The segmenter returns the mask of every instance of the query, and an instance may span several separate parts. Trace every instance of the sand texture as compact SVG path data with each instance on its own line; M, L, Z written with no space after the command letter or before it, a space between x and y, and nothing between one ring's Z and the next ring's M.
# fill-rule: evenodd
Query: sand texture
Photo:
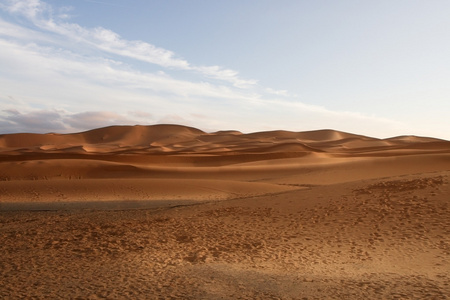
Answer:
M450 295L450 142L432 138L409 136L379 139L331 130L303 132L274 131L246 134L236 131L204 132L194 128L176 125L114 126L73 134L0 134L0 299L448 299Z

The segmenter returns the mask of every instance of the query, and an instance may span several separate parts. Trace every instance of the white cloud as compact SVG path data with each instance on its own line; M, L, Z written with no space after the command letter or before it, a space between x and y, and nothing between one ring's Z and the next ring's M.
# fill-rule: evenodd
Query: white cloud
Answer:
M30 40L41 39L45 39L50 42L50 39L45 38L45 36L37 31L18 26L5 21L0 18L0 36L18 39L22 39L22 40L26 39L30 41Z
M238 78L238 72L233 70L228 69L224 69L218 66L210 66L206 67L195 67L194 69L198 71L202 74L206 75L212 78L230 82L236 87L241 88L246 88L257 84L257 80L246 80Z
M55 85L50 91L44 91L47 95L59 92L64 95L68 85L78 94L82 94L81 86L88 90L90 85L98 85L110 88L109 95L113 90L131 91L135 94L146 95L150 92L152 96L165 95L171 95L182 98L229 99L243 100L251 98L251 94L219 85L214 85L204 82L194 82L175 79L166 74L156 73L144 73L129 68L116 61L99 57L85 57L66 51L57 50L50 47L41 47L35 44L23 45L0 39L0 60L3 66L3 72L7 72L9 77L15 77L25 83L32 85ZM8 88L13 88L15 84L9 83ZM101 87L92 87L96 90ZM67 94L67 98L73 98ZM81 87L77 91L77 86Z
M67 14L54 16L51 6L39 0L10 0L5 7L8 12L24 16L36 26L43 30L56 33L69 39L106 52L134 59L163 67L197 72L204 76L215 79L231 83L236 87L244 88L256 84L257 80L246 80L239 77L237 71L222 68L218 66L194 66L182 58L177 58L174 52L153 45L139 40L131 41L124 39L118 34L110 30L101 27L93 28L86 28L77 24L64 22L67 18Z
M350 131L359 123L372 135L380 128L391 128L398 125L388 121L349 112L334 112L322 107L268 97L254 92L202 82L193 82L175 79L164 73L145 73L133 70L119 62L97 57L83 57L67 51L56 50L50 47L41 47L34 44L22 45L0 39L0 62L9 78L1 78L0 93L14 97L0 97L0 102L5 104L4 108L15 109L22 112L20 117L0 116L0 120L8 122L9 126L2 126L2 131L30 131L39 132L58 131L63 132L76 131L116 124L180 123L204 129L217 130L230 128L248 131L268 130L272 129L309 130L326 127ZM47 118L42 126L31 122L38 120L37 115L43 115L42 108L38 114L35 107L40 106L48 111ZM54 108L65 109L64 113L55 114ZM192 118L193 114L201 114L209 118ZM142 114L125 113L131 110ZM143 117L152 115L150 120ZM105 107L111 109L105 113Z
M38 0L28 0L24 1L18 0L7 0L8 4L3 4L4 8L11 13L19 13L25 16L30 19L34 19L41 15L45 13L51 12L51 7L47 4Z
M397 122L350 112L337 112L321 107L287 100L290 92L261 87L255 80L241 79L237 71L215 66L196 66L178 57L172 52L141 41L128 41L112 31L102 28L87 29L77 24L64 22L47 4L37 0L9 1L2 8L27 18L35 26L33 30L0 19L0 104L5 111L0 112L0 124L2 132L32 131L37 132L57 131L62 132L76 131L116 124L146 124L160 122L179 123L209 130L236 129L247 132L272 129L303 130L321 129L325 127L349 131L354 130L356 124L360 133L376 135L376 132L395 132L404 125ZM124 56L167 68L163 71L147 72L140 71L123 61ZM174 70L183 70L182 80ZM118 56L105 55L112 52Z

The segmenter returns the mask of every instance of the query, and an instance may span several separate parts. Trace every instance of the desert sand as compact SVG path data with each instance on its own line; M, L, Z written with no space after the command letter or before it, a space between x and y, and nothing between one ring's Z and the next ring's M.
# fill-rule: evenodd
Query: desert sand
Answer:
M7 299L386 299L448 299L450 295L450 142L434 138L407 136L379 139L332 130L302 132L274 131L245 134L238 131L223 131L208 133L190 127L174 125L114 126L73 134L31 134L27 133L0 135L0 299Z

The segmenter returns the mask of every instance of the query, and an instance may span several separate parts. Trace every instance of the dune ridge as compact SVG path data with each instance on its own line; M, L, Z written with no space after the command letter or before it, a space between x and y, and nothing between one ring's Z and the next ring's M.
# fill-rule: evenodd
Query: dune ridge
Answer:
M450 142L433 138L410 136L406 136L383 139L379 139L353 134L332 130L322 130L301 132L277 131L270 131L245 134L235 131L220 131L212 133L207 133L195 128L178 125L159 125L143 126L138 125L134 126L113 126L91 130L79 133L67 134L28 134L24 133L0 135L0 154L37 153L89 153L152 154L200 154L217 153L221 154L241 152L252 152L257 153L270 152L281 147L283 152L318 152L343 153L360 149L377 148L390 148L413 147L419 145L425 148L432 144L431 148L440 146L447 149Z

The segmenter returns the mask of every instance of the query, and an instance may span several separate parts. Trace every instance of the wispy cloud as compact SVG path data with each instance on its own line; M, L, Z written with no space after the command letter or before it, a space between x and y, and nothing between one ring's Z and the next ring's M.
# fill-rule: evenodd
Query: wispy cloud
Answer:
M257 80L248 80L240 78L237 71L223 68L219 66L194 66L184 59L180 58L173 52L139 40L127 40L111 30L100 27L92 28L86 28L77 24L65 22L68 14L55 14L51 6L39 0L9 0L7 5L3 8L13 14L20 15L26 18L39 28L46 31L58 34L78 43L83 43L88 46L103 51L117 55L134 59L163 67L197 72L201 75L233 84L235 87L244 88L256 84Z
M270 88L266 88L265 90L267 93L279 96L290 97L297 97L297 95L294 95L290 93L286 90L277 90Z
M47 41L50 41L50 39L45 38L45 35L41 34L37 31L28 29L21 26L15 25L0 19L0 36L4 37L5 38L12 38L24 40L35 40L40 38L41 39L47 39Z
M236 87L243 88L250 87L257 84L257 80L247 80L239 78L237 71L232 70L228 69L224 69L218 66L211 66L205 67L199 66L201 67L193 67L193 69L199 72L204 75L208 76L212 78L230 82Z
M96 84L114 89L122 88L123 91L131 91L138 95L147 95L150 91L153 95L153 100L168 94L183 98L190 97L216 99L229 99L244 100L252 96L246 92L232 89L222 85L215 85L204 82L195 82L173 78L167 74L159 72L153 73L145 73L131 69L120 62L100 57L86 57L75 54L69 51L39 46L33 43L24 45L0 39L0 61L6 69L9 65L9 77L15 77L23 82L30 80L29 84L49 84L54 83L54 89L45 93L56 93L59 89L57 83L71 86L76 91L76 86L82 84L86 87ZM70 102L71 95L65 96ZM61 98L60 103L65 101ZM82 94L81 90L76 92ZM64 89L59 92L64 93Z
M66 128L61 117L59 113L55 111L40 110L34 111L27 113L22 113L17 110L11 109L3 111L4 115L0 117L0 121L2 125L4 132L18 132L22 131L29 132L31 128L35 128L36 132L64 131Z
M167 50L142 41L131 41L106 28L86 28L77 24L68 22L68 8L56 9L39 0L8 0L0 5L1 9L28 21L28 28L21 22L13 23L0 19L0 103L3 109L0 113L0 127L2 132L47 132L51 131L70 132L116 124L142 124L174 122L198 127L205 130L236 129L247 131L278 129L307 130L325 127L351 131L356 123L363 124L367 134L384 129L399 128L404 125L385 119L348 112L335 112L322 107L302 103L287 91L261 87L256 80L241 78L237 71L217 66L205 66L195 65ZM134 66L125 57L157 67L155 71L143 71Z
M100 4L110 6L122 7L126 7L126 5L124 5L116 3L104 1L90 0L85 0L83 1L93 3Z

